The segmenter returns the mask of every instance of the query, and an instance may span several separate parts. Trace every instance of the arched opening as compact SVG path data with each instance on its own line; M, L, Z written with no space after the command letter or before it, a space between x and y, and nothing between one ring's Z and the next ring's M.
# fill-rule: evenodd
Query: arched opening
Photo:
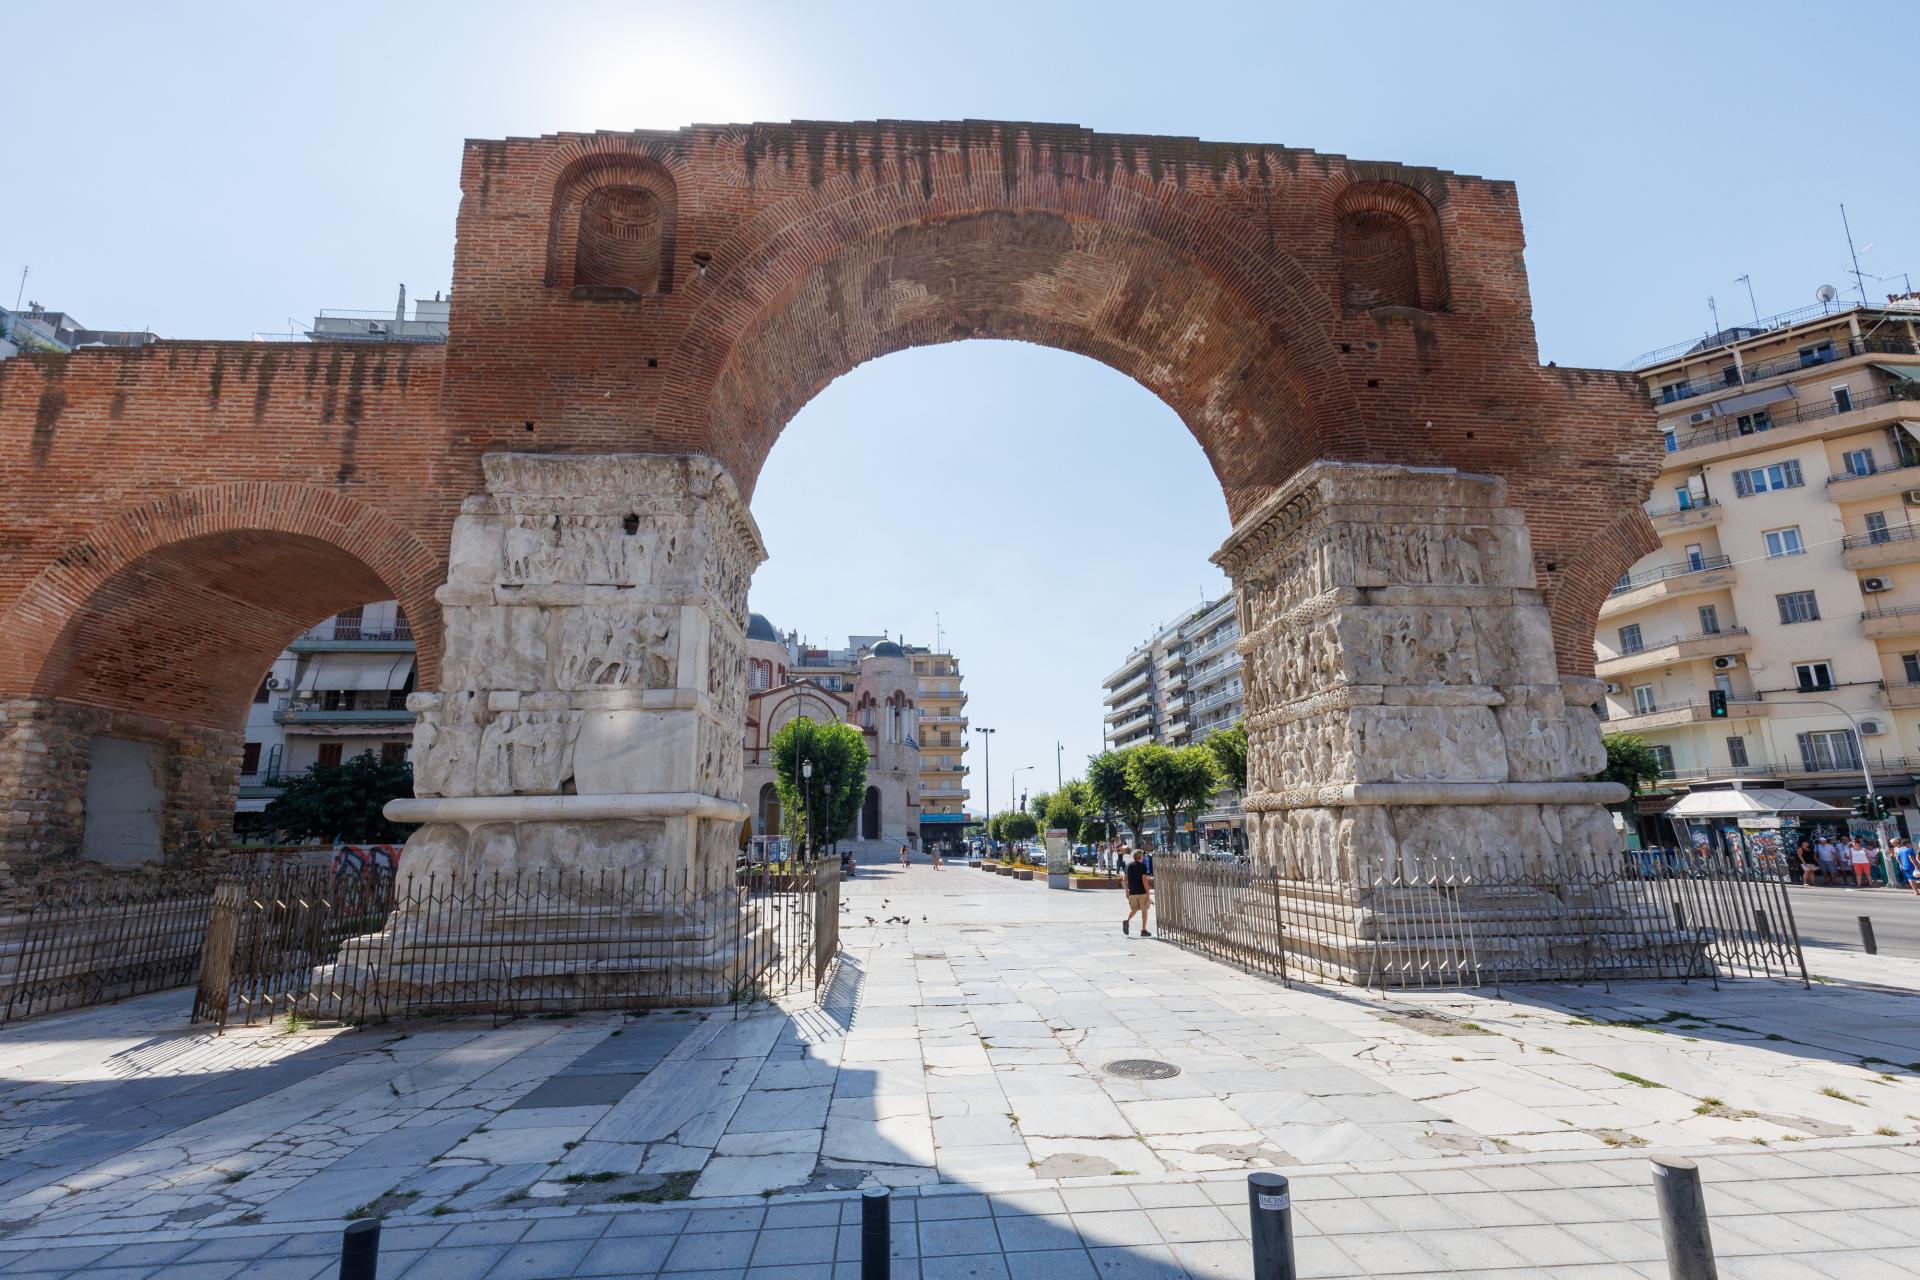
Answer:
M754 827L757 834L766 837L773 837L781 834L782 813L777 790L773 782L765 782L760 788L755 809Z
M861 839L870 841L881 839L881 795L878 786L869 785L866 789L861 815Z

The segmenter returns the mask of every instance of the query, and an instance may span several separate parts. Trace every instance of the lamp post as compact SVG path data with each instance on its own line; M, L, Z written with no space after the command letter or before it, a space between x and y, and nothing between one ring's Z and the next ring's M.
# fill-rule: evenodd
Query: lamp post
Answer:
M1056 740L1056 791L1064 788L1061 760L1063 751L1063 744Z
M811 759L803 759L801 764L803 809L805 830L805 858L811 863L813 855L810 806L810 781L813 770Z
M1017 810L1017 779L1020 772L1031 770L1035 767L1030 765L1016 768L1010 777L1009 816Z
M983 834L988 855L992 854L991 819L991 736L996 730L992 728L975 726L973 732L982 736L985 759L985 770Z

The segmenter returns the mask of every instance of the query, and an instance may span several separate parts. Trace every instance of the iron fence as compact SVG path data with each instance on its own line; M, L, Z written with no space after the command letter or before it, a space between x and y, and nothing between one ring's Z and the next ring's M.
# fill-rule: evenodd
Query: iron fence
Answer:
M321 1020L376 1021L433 1013L489 1013L497 1018L592 1009L741 1005L820 989L838 951L839 865L787 863L704 879L609 872L504 875L456 880L336 874L323 867L221 883L214 892L193 1019L224 1027L295 1015Z
M40 894L24 908L0 914L0 1024L37 1014L100 1004L192 983L198 970L209 913L212 876L164 881L87 881Z
M1154 859L1154 882L1159 934L1200 954L1281 979L1399 988L1460 987L1534 981L1611 983L1614 979L1683 979L1770 975L1808 980L1782 869L1681 855L1594 872L1554 873L1401 869L1353 882L1283 877L1240 863L1167 854Z

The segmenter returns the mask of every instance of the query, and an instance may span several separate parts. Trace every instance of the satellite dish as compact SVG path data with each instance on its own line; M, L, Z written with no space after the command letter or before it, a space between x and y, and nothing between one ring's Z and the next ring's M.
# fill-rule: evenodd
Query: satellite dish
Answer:
M1829 284L1823 284L1816 290L1816 299L1823 304L1831 303L1839 296L1836 288Z

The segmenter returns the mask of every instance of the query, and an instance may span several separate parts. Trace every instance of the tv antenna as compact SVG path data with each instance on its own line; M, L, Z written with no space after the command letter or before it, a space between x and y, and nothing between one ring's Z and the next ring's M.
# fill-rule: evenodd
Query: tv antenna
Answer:
M1852 262L1852 270L1856 280L1856 287L1859 292L1863 306L1867 302L1862 275L1858 262L1858 254L1854 246L1844 204L1839 206L1842 216Z
M1761 323L1754 294L1751 284L1750 274L1744 274L1736 278L1735 282L1745 284L1749 293L1750 301L1754 316L1756 327Z

